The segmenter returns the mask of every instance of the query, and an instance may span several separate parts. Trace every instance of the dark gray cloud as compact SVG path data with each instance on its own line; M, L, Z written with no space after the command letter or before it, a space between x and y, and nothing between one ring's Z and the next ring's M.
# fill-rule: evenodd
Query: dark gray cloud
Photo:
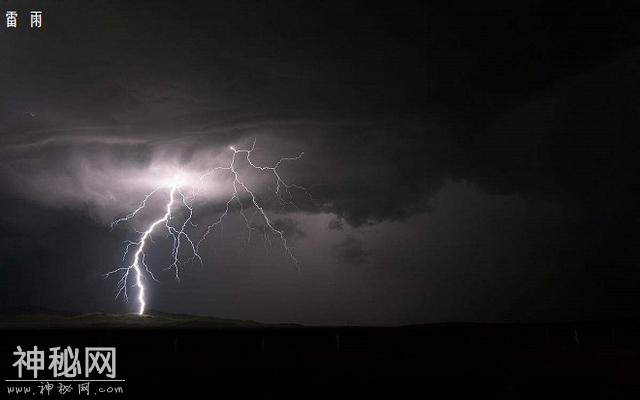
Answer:
M340 231L344 229L344 222L340 219L334 219L328 222L330 223L327 225L328 229L332 230L336 230Z
M441 271L431 278L445 282L442 292L458 293L463 285L447 278L445 263L465 272L492 262L473 262L475 251L498 265L521 265L523 277L543 264L569 267L555 276L559 288L571 281L578 264L593 271L574 288L592 288L602 264L625 271L637 245L637 149L634 139L640 125L635 108L640 79L639 30L622 6L586 5L567 10L542 2L530 7L506 2L452 6L447 2L402 2L388 6L369 4L366 9L342 2L305 5L274 3L157 1L151 6L128 2L89 2L79 1L42 1L46 29L38 33L26 29L1 32L0 75L6 77L0 97L0 180L3 186L1 229L5 238L2 265L25 264L25 270L64 253L78 240L85 240L83 263L102 252L88 241L114 240L108 254L115 253L125 231L106 236L107 221L133 207L150 188L177 168L194 174L229 161L229 145L244 147L257 138L256 161L266 165L304 151L304 158L281 166L283 179L306 187L311 195L293 189L294 205L283 206L272 196L273 181L256 178L252 183L276 222L315 267L336 264L336 291L350 292L360 282L349 264L367 263L367 271L383 271L381 280L391 277L419 299L421 287L409 285L419 269ZM378 255L375 236L392 240L395 224L403 227L397 237L421 238L439 233L450 238L438 260L420 241L397 243L397 258L416 251L416 259L383 262L393 251ZM429 214L439 219L444 211L432 201L462 182L475 188L452 196L468 220L449 210L449 223L416 225L412 222ZM208 222L222 211L230 179L221 175L197 212ZM528 208L540 218L553 217L557 223L536 227L535 220L517 225ZM245 263L226 248L220 248L220 268ZM494 207L466 210L463 200L484 196ZM16 289L5 296L29 291L24 276L11 269ZM483 219L492 222L477 250L467 244L482 236ZM72 273L91 274L108 266L92 266L85 272L75 259ZM506 197L522 205L497 212ZM247 265L269 263L249 251ZM565 210L562 214L545 214L550 203ZM478 284L477 294L493 285L488 278ZM8 1L5 8L26 9L22 2ZM274 289L293 286L285 280L273 284ZM367 286L360 295L366 299L374 289ZM62 232L60 242L43 243ZM472 220L473 234L464 230ZM336 294L347 305L347 295Z
M273 221L273 226L282 231L287 239L298 239L306 237L307 233L302 230L299 223L292 218L286 217L281 217Z
M375 8L365 18L347 5L343 19L322 8L237 4L217 5L194 17L201 4L188 2L178 10L171 2L159 2L151 9L116 3L88 5L82 2L48 3L46 32L19 32L1 37L9 50L0 67L10 77L2 99L3 143L12 149L11 168L23 183L33 174L37 181L69 178L72 186L96 176L78 176L78 169L126 170L132 162L145 169L160 155L187 166L206 149L216 156L224 146L258 137L267 155L306 151L309 162L289 174L314 191L316 209L335 213L353 225L406 217L426 209L426 199L448 179L471 179L500 192L582 197L596 186L586 176L619 191L620 171L633 175L632 158L624 144L637 124L620 104L635 93L634 55L624 49L612 54L614 45L631 46L633 37L623 19L616 28L600 32L586 49L570 32L560 31L555 39L536 36L540 27L516 6L510 23L524 37L517 41L506 40L504 28L494 27L491 20L502 18L472 7L464 18L437 5L410 13L399 8ZM581 55L577 61L543 56L538 70L511 68L511 64L530 65L520 47L528 36L537 40L526 50L534 54L549 44L552 55L570 47ZM588 36L587 21L573 15L561 20ZM460 39L459 60L453 63L444 58L446 48ZM537 87L564 79L567 74L577 75L546 94ZM478 45L505 54L502 58L476 55ZM467 92L452 84L473 71L479 76L463 79ZM504 82L496 82L493 71L482 72L490 66L501 71ZM614 97L620 100L602 108L600 99ZM616 156L618 166L603 165L610 154ZM610 119L626 127L610 132ZM471 25L465 30L452 34L462 21ZM326 20L332 18L336 25L327 30ZM474 36L478 30L486 34L482 41ZM97 201L90 192L83 201ZM521 22L533 31L520 31ZM604 13L603 22L616 17ZM548 76L538 76L543 66Z
M357 265L367 263L370 255L368 251L364 247L362 241L351 235L350 235L334 246L334 252L338 258L348 263Z

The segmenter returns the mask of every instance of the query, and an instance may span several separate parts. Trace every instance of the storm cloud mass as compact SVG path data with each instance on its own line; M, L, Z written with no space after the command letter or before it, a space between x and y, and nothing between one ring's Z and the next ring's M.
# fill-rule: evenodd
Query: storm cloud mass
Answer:
M204 266L186 266L180 285L167 277L150 288L152 309L253 320L321 324L399 324L450 320L527 321L639 317L637 143L640 78L640 38L635 11L623 5L577 3L559 8L553 1L514 6L513 1L451 5L447 2L394 2L387 4L254 2L138 1L42 1L44 29L0 29L2 90L0 94L0 238L1 305L36 304L71 310L130 310L130 305L113 301L113 284L100 276L120 262L122 241L132 234L126 229L108 230L110 221L135 207L148 191L177 170L192 174L230 162L229 146L247 148L256 139L255 159L264 164L304 152L303 159L282 166L283 177L308 189L312 198L296 192L296 208L267 199L274 182L257 177L252 181L301 262L301 272L291 265L276 243L266 251L260 239L249 241L236 214L225 225L225 234L207 243ZM205 223L219 214L231 181L222 175L213 181L198 212ZM4 8L28 12L22 2L7 1Z

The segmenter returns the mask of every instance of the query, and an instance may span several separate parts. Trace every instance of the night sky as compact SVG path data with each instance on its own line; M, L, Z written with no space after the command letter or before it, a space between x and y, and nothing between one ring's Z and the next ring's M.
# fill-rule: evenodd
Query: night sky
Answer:
M135 224L109 229L110 221L134 209L162 175L178 170L199 171L229 162L232 146L247 149L256 138L255 159L266 165L304 151L303 159L281 166L285 180L306 187L312 196L294 192L295 207L273 200L273 181L259 175L251 182L300 262L299 271L275 239L265 247L260 236L248 239L237 211L225 222L224 233L208 241L201 253L205 263L184 264L179 284L161 269L166 263L165 239L159 235L147 263L160 274L160 284L147 280L151 310L273 322L391 325L443 321L545 321L640 318L638 149L640 74L640 30L636 13L621 2L525 2L467 2L432 1L376 3L311 2L79 1L3 1L0 42L0 307L41 306L59 310L133 312L135 301L114 300L116 281L101 275L121 265L123 240L135 239ZM230 189L228 177L220 176L197 211L198 223L207 224L218 218ZM4 12L17 9L24 24L13 30L4 27ZM28 10L43 10L43 29L28 29Z

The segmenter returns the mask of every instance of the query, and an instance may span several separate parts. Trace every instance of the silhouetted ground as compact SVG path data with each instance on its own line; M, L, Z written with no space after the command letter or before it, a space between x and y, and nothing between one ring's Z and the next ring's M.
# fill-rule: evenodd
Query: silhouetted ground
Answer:
M31 310L25 313L3 313L1 335L2 373L4 379L15 378L17 371L11 364L17 359L12 354L18 344L24 349L30 348L108 346L117 348L117 377L124 380L124 394L101 395L110 398L127 398L164 395L205 398L381 398L510 398L636 398L640 391L640 324L632 321L579 323L529 324L439 324L390 328L360 327L312 327L267 325L249 321L238 321L155 313L145 317L115 315L50 313L45 310Z
M150 311L141 316L136 314L113 314L96 312L92 313L77 313L61 312L33 307L23 307L25 308L0 311L0 329L144 329L209 328L248 328L266 326L257 322L188 315L183 315Z

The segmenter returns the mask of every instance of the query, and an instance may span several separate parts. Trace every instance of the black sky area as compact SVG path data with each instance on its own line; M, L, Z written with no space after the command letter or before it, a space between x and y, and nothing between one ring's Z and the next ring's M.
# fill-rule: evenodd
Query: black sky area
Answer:
M638 146L640 75L640 31L637 11L627 2L489 1L350 2L58 1L3 1L0 11L19 10L22 25L13 30L0 25L0 255L0 307L34 305L66 310L131 312L133 304L113 300L115 282L101 277L120 263L123 239L131 239L131 229L109 230L109 221L139 204L142 188L123 185L127 177L150 170L159 161L171 159L184 166L199 166L205 153L212 161L227 158L229 145L247 147L255 137L257 157L265 162L305 151L304 159L282 167L286 178L308 188L314 199L296 198L297 209L268 207L302 263L298 273L276 244L267 252L260 241L243 243L240 219L230 220L224 237L206 248L204 267L186 265L180 285L167 276L158 284L150 282L150 309L272 322L387 325L447 321L540 321L640 318L640 272L638 268ZM43 29L29 29L27 16L29 10L43 10ZM211 202L203 213L204 220L219 212L221 203Z

